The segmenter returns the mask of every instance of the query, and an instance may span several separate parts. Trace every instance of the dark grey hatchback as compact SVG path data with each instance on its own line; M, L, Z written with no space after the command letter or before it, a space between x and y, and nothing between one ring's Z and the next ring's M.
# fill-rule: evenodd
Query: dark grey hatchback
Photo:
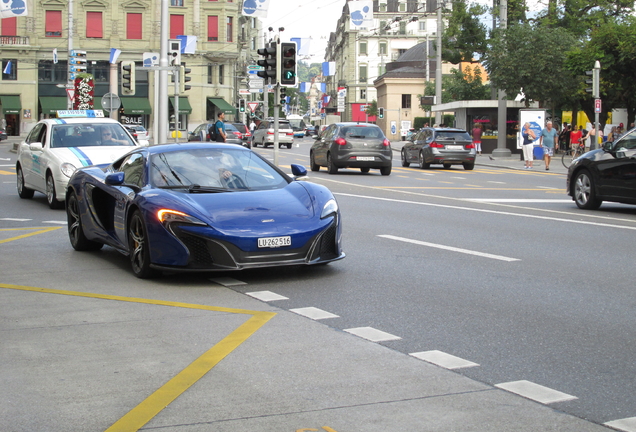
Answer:
M471 137L466 130L450 128L425 128L409 137L401 151L401 159L403 167L407 167L412 163L418 163L422 169L429 168L431 164L442 164L446 169L450 168L452 164L461 164L467 170L472 170L475 164L476 150Z
M392 152L390 142L379 127L374 124L350 122L346 123L337 123L330 125L318 135L310 150L310 165L312 171L319 171L321 166L327 167L328 172L332 174L337 173L339 168L359 168L361 172L366 173L373 169L379 169L382 175L390 175L392 167Z

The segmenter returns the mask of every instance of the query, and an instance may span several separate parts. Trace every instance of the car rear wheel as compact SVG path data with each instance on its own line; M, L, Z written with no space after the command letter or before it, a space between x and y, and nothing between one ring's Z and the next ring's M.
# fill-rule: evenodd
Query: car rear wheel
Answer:
M420 168L423 169L429 169L430 167L430 163L426 163L425 160L423 153L421 153L420 152L418 160L419 159Z
M102 248L103 244L99 242L92 241L86 238L81 221L78 198L74 191L68 196L68 202L66 207L68 231L70 242L73 248L78 251L83 251L98 250Z
M589 172L585 170L578 172L575 178L573 188L573 194L576 205L582 209L591 210L598 209L602 203L602 201L596 197L596 192L594 182Z
M392 170L392 166L386 166L380 168L381 175L386 176L390 175L390 174Z
M22 171L21 166L18 166L16 171L17 177L17 189L19 197L25 199L31 199L34 195L34 191L25 187L24 177Z
M310 155L310 170L316 172L320 170L320 165L318 165L315 161L315 157L313 151Z
M475 165L474 163L463 163L463 166L465 170L473 170Z
M327 156L328 173L331 174L335 174L338 172L338 168L334 163L331 155L330 152Z
M146 226L140 211L136 210L133 214L129 224L128 235L130 259L133 272L137 278L148 278L155 275L156 271L150 267L150 259L149 246Z
M46 180L46 195L48 204L51 209L59 209L63 207L64 203L57 200L56 196L56 192L55 183L51 173L47 173Z
M409 167L410 165L411 164L407 161L406 154L406 153L403 149L401 152L401 158L402 166L405 167Z

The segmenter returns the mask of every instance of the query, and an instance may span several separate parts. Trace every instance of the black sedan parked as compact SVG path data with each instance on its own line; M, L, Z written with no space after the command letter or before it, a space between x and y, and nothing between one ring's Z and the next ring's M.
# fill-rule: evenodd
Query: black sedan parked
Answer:
M382 175L390 175L392 167L392 152L390 142L379 127L374 124L348 122L346 123L336 123L328 126L317 138L310 150L310 163L312 171L319 171L321 166L325 166L330 174L336 174L339 168L359 168L361 172L367 173L372 169L379 169Z
M430 168L430 164L442 164L446 170L454 164L461 164L467 170L472 170L475 164L476 150L471 137L466 130L450 128L425 128L410 136L403 147L401 153L402 166L407 167L412 163L418 163L422 169Z
M614 142L605 142L602 148L588 152L576 159L568 169L567 182L567 192L573 199L578 207L582 209L598 209L603 201L619 202L629 204L636 204L636 129L633 129Z

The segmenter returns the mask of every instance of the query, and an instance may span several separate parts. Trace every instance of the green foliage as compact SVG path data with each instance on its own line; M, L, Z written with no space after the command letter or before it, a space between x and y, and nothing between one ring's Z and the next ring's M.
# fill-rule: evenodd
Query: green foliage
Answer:
M365 111L368 116L377 116L378 114L378 105L377 100L373 100L368 106L366 110Z
M472 62L475 55L481 56L487 51L487 40L486 42L487 30L486 25L480 22L479 16L485 13L487 8L483 6L475 4L468 6L465 0L457 0L453 2L453 8L450 14L447 26L444 31L442 42L442 59L453 64L464 62Z

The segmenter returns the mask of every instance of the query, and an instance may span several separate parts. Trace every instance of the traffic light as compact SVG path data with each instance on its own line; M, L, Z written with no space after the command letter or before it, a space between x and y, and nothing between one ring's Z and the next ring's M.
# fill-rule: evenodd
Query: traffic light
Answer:
M121 95L135 95L135 61L121 61L121 73L122 71L121 80Z
M239 110L242 114L243 113L247 110L246 109L245 99L239 99Z
M297 83L296 45L295 42L281 42L280 69L280 84L283 86L295 87Z
M381 119L385 118L384 117L384 109L383 107L379 107L378 110L378 117Z
M264 84L276 85L278 81L277 68L277 42L270 42L265 48L261 48L256 51L258 55L264 56L264 59L258 59L257 64L265 69L257 72L257 76L258 76L264 79Z
M287 102L286 87L281 87L280 90L280 105L285 105Z
M585 84L592 84L592 88L586 88L586 92L591 93L594 98L600 98L600 90L599 86L600 76L600 67L598 68L595 67L592 71L586 71L585 74L592 77L592 79L586 79Z
M186 90L190 90L191 86L190 85L186 85L186 83L191 81L191 77L187 75L191 73L191 69L186 67L186 63L182 63L180 67L180 74L179 78L180 80L179 85L180 89L180 93L184 93Z

